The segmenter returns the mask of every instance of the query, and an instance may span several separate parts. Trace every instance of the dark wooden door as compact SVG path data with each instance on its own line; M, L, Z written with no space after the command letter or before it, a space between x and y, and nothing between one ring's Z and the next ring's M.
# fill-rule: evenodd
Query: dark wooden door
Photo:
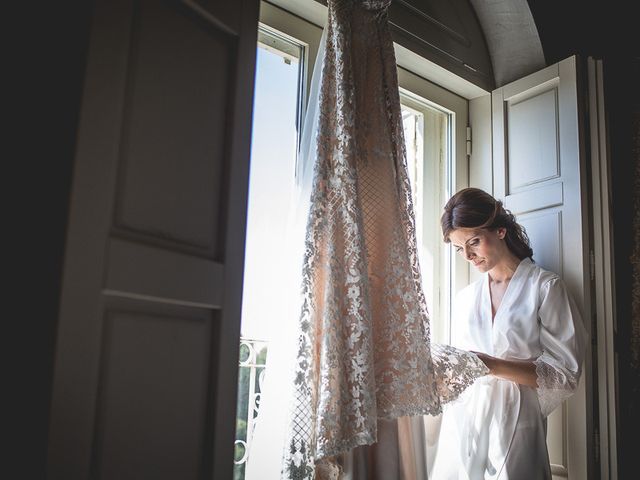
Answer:
M259 0L218 1L98 0L95 5L77 143L55 360L48 456L49 479L232 479L238 349L254 72Z

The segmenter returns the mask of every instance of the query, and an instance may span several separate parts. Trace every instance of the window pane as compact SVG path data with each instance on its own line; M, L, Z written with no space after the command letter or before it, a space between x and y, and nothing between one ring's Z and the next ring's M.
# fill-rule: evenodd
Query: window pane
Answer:
M277 314L280 292L277 279L280 253L283 245L288 211L294 184L294 172L298 134L298 119L299 53L297 58L260 43L258 49L251 160L244 280L244 293L242 316L242 336L261 339L269 338L269 319Z
M266 28L261 28L258 37L256 76L250 171L241 332L234 480L244 480L247 456L259 408L261 391L270 341L282 312L283 296L287 293L281 286L287 283L281 266L285 255L284 251L287 215L293 191L298 132L302 47Z
M401 96L402 106L402 114L407 155L407 168L412 185L413 203L416 221L416 234L424 291L431 322L431 335L432 341L447 343L449 328L448 310L443 304L449 298L450 292L445 280L449 264L446 260L445 249L441 236L440 213L450 170L451 152L449 146L451 127L451 117L447 112L437 109L425 100L404 92Z

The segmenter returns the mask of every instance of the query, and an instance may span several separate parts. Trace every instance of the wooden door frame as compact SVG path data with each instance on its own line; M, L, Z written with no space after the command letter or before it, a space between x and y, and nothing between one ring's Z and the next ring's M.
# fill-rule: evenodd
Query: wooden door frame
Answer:
M616 332L615 291L615 276L613 256L613 236L611 212L611 186L610 159L607 132L607 123L604 100L603 62L589 57L587 61L589 139L590 143L591 196L592 248L590 252L591 272L591 284L593 293L592 312L596 338L597 372L598 420L595 447L599 462L599 475L602 480L614 479L618 478L617 451L617 365L614 341Z

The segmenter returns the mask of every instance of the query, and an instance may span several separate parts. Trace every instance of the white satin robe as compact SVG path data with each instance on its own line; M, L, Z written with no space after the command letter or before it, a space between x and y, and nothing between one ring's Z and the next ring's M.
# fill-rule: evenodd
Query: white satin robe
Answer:
M490 376L481 378L457 401L445 408L432 467L429 473L429 480L525 480L551 479L546 440L546 416L576 390L581 371L586 342L586 332L579 311L560 276L541 268L527 258L521 261L509 284L493 321L488 274L464 289L457 295L454 305L454 327L459 333L454 343L461 348L482 352L504 359L532 360L536 363L538 389Z

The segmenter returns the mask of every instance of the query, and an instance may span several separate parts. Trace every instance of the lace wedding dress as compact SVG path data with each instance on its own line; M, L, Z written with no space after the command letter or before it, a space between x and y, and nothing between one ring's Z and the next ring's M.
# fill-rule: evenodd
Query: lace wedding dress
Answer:
M317 113L310 157L314 168L302 163L303 175L312 178L303 267L302 306L295 373L295 397L282 474L285 479L337 478L349 465L349 451L378 442L380 431L395 432L394 418L440 414L443 404L454 399L488 369L474 354L446 346L433 347L430 342L429 321L418 262L410 183L407 172L394 51L387 20L388 1L329 0L329 20L325 30Z

